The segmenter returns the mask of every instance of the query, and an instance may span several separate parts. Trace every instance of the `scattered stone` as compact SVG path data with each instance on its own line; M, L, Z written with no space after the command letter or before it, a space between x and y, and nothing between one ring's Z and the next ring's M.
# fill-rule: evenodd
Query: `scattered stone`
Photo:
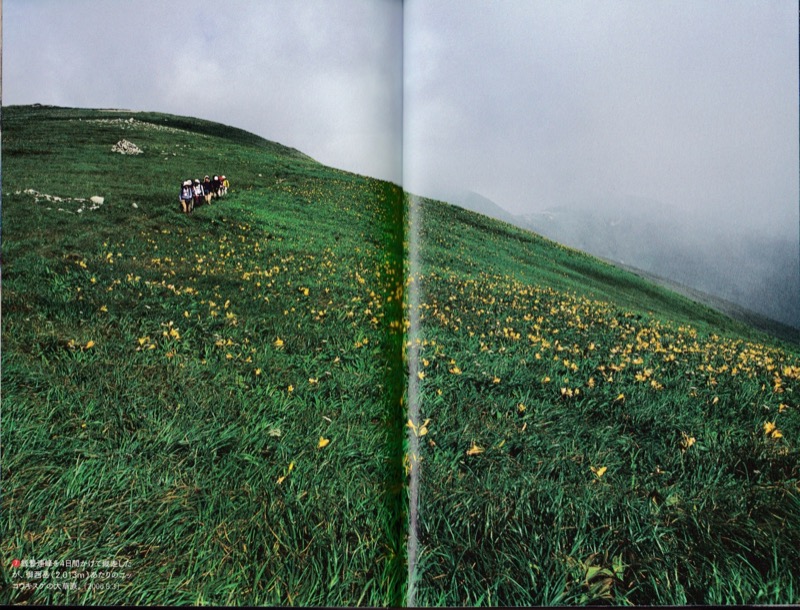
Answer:
M133 202L132 205L133 208L138 209L139 206L138 205L136 202Z
M89 199L69 197L61 197L39 192L34 189L27 189L23 191L26 195L31 195L34 199L34 204L38 204L43 201L49 202L62 203L79 204L75 211L65 209L62 207L57 208L58 211L69 213L76 213L80 214L87 210L98 210L104 203L104 197L98 196L94 196ZM51 206L44 209L52 210ZM89 207L85 206L90 203Z
M119 152L120 154L137 155L143 152L138 146L131 142L125 139L119 141L111 148L112 152Z
M192 133L185 130L140 120L132 118L120 118L108 119L77 119L78 121L101 124L113 125L117 128L123 130L130 130L134 129L138 130L155 131L159 131L173 133L184 133L182 134ZM201 137L206 138L211 137L204 134L193 134L194 137ZM69 119L73 121L76 119Z

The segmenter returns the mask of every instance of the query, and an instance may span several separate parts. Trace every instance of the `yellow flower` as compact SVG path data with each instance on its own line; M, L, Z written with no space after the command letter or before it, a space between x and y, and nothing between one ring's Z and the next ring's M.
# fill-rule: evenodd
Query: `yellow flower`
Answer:
M775 422L765 422L764 427L764 434L774 439L778 439L783 437L782 433L776 426Z
M313 385L318 383L318 379L316 378L309 378L309 383Z
M478 455L484 452L485 450L479 446L473 441L471 447L466 451L466 455L471 456Z
M412 430L415 436L420 437L425 435L429 432L427 427L430 422L430 419L426 419L422 424L422 425L418 427L414 424L413 420L409 418L409 419L406 425L408 427Z
M262 372L260 368L256 368L254 372L256 376L261 375L261 371Z
M287 389L288 392L291 393L293 392L294 388L294 386L293 385L289 385Z
M326 447L330 442L330 439L327 439L323 437L320 437L318 444L318 448L322 448Z
M419 379L422 380L425 378L425 373L421 371L419 371L417 376L418 376Z
M85 346L85 349L89 349L93 347L95 344L96 343L92 340L89 340Z
M462 372L460 368L456 366L454 366L448 371L453 374L458 375L462 374Z
M282 348L284 345L284 341L279 337L275 339L274 345L278 348Z
M605 473L607 471L607 467L603 466L605 467L600 467L598 468L594 467L590 467L592 471L596 476L597 478L601 478Z
M282 476L277 479L276 484L280 485L287 477L294 467L294 462L291 462L288 467L286 474Z

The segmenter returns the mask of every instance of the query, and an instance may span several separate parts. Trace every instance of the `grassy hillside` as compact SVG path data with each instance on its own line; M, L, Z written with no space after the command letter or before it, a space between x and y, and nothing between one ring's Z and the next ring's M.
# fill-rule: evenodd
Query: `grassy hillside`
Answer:
M297 151L218 124L160 114L36 107L3 108L2 499L0 514L0 602L24 603L402 605L406 594L404 482L409 464L421 464L420 537L415 600L418 605L656 604L797 602L800 588L799 353L792 347L622 270L500 222L437 201L421 201L421 268L404 277L403 196L393 185L324 167ZM421 393L419 455L404 459L406 371L402 356L404 283L421 288L418 386ZM187 216L177 212L180 181L223 172L233 183L228 197ZM65 561L116 562L118 577L90 579L91 565L74 568L70 590L45 587ZM145 151L135 157L110 152L123 137Z
M402 446L402 237L392 230L402 222L402 198L398 187L324 167L297 152L227 126L159 114L12 106L3 109L3 319L2 508L0 520L0 602L42 603L387 605L402 603L405 587ZM77 590L45 589L54 579L27 565L29 560L51 561L50 571L67 560L118 562L125 577L92 581L72 576ZM233 185L227 197L188 216L178 213L178 191L182 179L224 172ZM123 137L145 151L135 156L110 152ZM101 207L77 199L104 196ZM25 561L14 575L10 561Z
M422 200L421 210L420 317L420 420L428 422L421 438L420 551L416 602L422 605L470 605L788 603L800 601L800 403L800 359L797 351L724 316L630 274L506 224L438 202Z

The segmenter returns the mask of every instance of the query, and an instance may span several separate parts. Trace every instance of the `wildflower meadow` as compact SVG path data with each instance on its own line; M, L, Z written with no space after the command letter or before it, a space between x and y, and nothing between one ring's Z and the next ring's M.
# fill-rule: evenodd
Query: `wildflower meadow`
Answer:
M399 186L323 166L297 151L228 126L158 113L14 106L3 108L2 307L2 496L0 500L0 602L20 604L403 606L412 586L416 605L518 605L796 603L800 597L800 346L764 334L626 272L530 233L441 202L406 197ZM183 215L177 197L182 180L224 172L231 184L228 195ZM409 567L407 545L410 510L416 511L418 549ZM406 410L411 370L420 414L411 419ZM410 231L418 231L419 265L409 264ZM111 150L123 138L141 152L127 156ZM411 473L418 477L418 504L407 497ZM419 226L407 226L412 206L418 206ZM419 327L410 330L411 306Z

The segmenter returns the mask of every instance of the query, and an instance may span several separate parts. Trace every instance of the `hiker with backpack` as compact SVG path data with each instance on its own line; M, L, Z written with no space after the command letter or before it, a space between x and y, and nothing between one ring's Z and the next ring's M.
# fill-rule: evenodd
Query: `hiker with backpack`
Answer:
M193 209L193 198L194 194L191 179L183 181L179 197L183 213L191 213Z
M205 199L206 204L210 205L214 193L212 189L212 184L208 175L204 176L204 181L202 185L203 190L203 194Z
M193 207L199 206L203 197L203 189L199 180L195 178L193 186Z
M202 182L198 179L187 179L182 182L179 198L181 209L184 213L192 213L195 207L201 205L201 202L204 198L206 204L210 205L212 201L213 197L221 197L226 195L230 183L224 175L214 176L213 181L207 174Z

